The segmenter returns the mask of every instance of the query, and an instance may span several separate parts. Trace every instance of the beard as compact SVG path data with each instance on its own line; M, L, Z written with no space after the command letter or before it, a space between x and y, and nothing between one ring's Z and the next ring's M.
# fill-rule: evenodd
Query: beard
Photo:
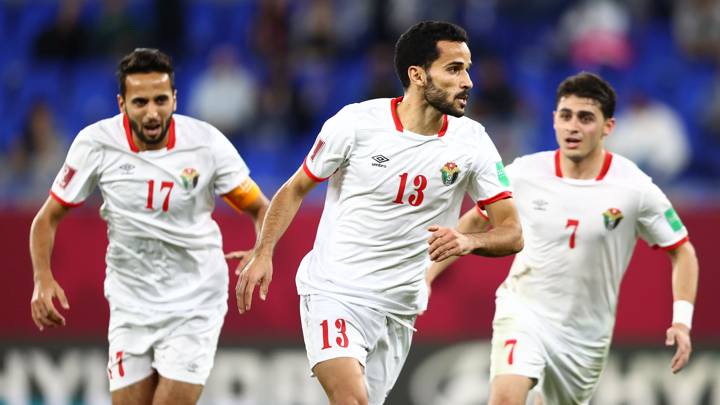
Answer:
M160 144L164 140L167 135L172 117L172 114L167 118L165 122L161 122L162 127L160 135L156 138L150 138L144 133L142 125L138 122L130 118L126 111L126 115L128 116L128 120L133 131L142 142L147 145L155 145ZM149 122L149 124L153 124L156 122Z
M442 113L456 117L460 117L464 116L464 109L457 108L454 103L457 98L466 98L468 94L468 90L461 91L451 98L449 96L449 92L442 89L434 85L431 76L428 75L427 80L427 85L423 92L424 97L427 103Z

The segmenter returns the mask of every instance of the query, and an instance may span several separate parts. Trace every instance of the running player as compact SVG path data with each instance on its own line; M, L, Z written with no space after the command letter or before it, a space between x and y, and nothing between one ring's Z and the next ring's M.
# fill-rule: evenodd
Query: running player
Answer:
M522 248L521 230L498 152L481 125L463 116L472 83L468 72L471 62L465 30L445 22L419 22L402 35L395 46L396 71L405 89L404 97L371 100L346 106L326 122L304 162L273 198L254 255L237 284L238 311L250 311L254 287L259 284L261 300L266 298L272 274L272 255L274 246L295 215L305 195L317 184L329 179L325 205L313 249L304 257L296 276L304 338L311 370L324 388L331 404L381 404L395 383L409 350L416 315L426 307L428 295L423 276L431 258L439 254L425 245L429 236L456 222L465 192L488 209L495 228L490 232L473 236L471 250L484 255L509 255Z
M691 350L690 329L698 276L698 263L686 229L666 196L634 163L604 149L603 143L614 127L615 92L607 82L594 74L581 73L564 80L557 89L554 128L559 149L520 157L507 167L525 236L525 248L515 259L507 278L497 291L491 355L491 404L524 404L529 390L538 383L545 405L587 404L596 388L610 348L620 284L633 252L638 237L668 252L672 265L674 312L665 343L678 346L670 367L675 374L688 363ZM489 226L483 212L475 208L463 216L458 227L462 232L479 231ZM428 273L429 283L451 263L452 259L432 265Z
M167 55L153 49L136 49L120 61L118 75L120 92L117 97L120 114L88 126L78 134L44 204L33 221L30 234L30 246L35 282L31 306L33 319L39 329L65 325L65 318L52 302L56 297L64 309L69 309L68 299L52 275L50 260L58 224L71 208L80 205L97 186L105 199L99 213L109 226L104 292L110 306L108 375L113 404L195 404L212 367L218 338L227 308L228 270L222 250L221 233L211 216L215 203L215 195L222 195L231 206L250 215L258 232L267 206L267 200L249 176L249 170L236 150L224 135L207 123L174 113L177 100L172 63Z

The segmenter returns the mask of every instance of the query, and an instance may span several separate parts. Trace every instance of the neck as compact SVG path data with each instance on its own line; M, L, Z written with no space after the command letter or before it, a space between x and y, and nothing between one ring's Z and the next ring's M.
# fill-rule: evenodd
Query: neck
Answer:
M150 144L143 142L140 137L139 138L133 129L133 140L139 151L158 150L162 149L167 147L168 143L168 134L166 133L162 140L158 143Z
M603 167L606 153L602 147L599 147L590 154L582 158L575 160L565 156L561 151L560 154L560 166L564 177L576 179L594 179L598 177Z
M406 92L401 103L397 104L397 114L404 128L412 132L423 135L436 135L441 129L443 125L443 114L439 111L427 103L419 91L410 88Z

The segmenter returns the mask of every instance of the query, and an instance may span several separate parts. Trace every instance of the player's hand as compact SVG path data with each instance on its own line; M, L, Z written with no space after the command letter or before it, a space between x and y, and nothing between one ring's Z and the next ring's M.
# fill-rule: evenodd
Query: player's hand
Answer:
M46 327L52 327L63 326L66 324L66 320L55 307L52 299L57 298L64 309L69 309L69 303L63 290L51 275L41 275L35 283L31 303L31 313L33 321L41 332Z
M247 266L241 272L238 279L236 287L236 295L238 311L242 314L250 310L252 302L252 297L256 286L260 285L259 296L261 300L266 301L273 271L271 258L263 256L253 256Z
M427 230L432 233L428 241L430 259L437 262L442 261L452 256L460 256L465 255L471 252L472 248L470 240L467 236L452 228L443 227L436 225L432 225Z
M672 373L677 373L683 369L688 362L692 349L690 335L690 329L685 325L681 323L673 323L671 327L666 330L666 345L671 346L676 345L677 347L675 354L672 359L671 364Z
M248 263L253 253L253 249L249 250L243 250L230 252L225 255L225 259L228 260L238 259L240 260L235 270L235 275L238 276L240 275L242 271Z

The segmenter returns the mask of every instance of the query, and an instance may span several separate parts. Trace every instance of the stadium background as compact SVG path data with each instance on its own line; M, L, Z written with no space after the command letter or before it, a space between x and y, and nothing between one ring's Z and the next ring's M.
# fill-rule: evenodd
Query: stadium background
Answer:
M693 333L695 353L688 369L674 377L669 371L670 350L663 348L664 332L671 318L670 267L665 255L640 243L623 285L611 358L593 404L720 404L720 299L718 295L720 255L714 245L720 224L720 2L714 0L662 1L643 0L609 1L376 0L100 1L0 0L0 251L5 262L0 281L5 290L0 308L0 404L109 404L105 379L107 306L102 296L105 226L97 216L98 196L73 211L60 227L53 260L54 272L72 303L66 328L38 333L30 320L28 304L32 289L31 268L27 250L28 227L74 136L83 126L116 113L114 70L118 57L137 46L157 46L171 54L176 62L179 111L214 121L236 145L269 196L299 166L321 123L346 103L401 94L392 66L392 43L403 30L416 21L427 18L452 20L468 28L474 62L470 115L485 124L507 163L520 154L555 147L551 121L555 85L563 78L582 69L603 73L619 91L618 130L639 116L639 106L664 105L643 121L651 130L616 146L626 154L646 150L637 159L673 199L698 251L702 272ZM324 196L321 188L307 202L279 246L269 300L242 317L230 306L214 370L202 400L204 404L322 404L323 398L317 383L308 379L294 288L294 272L303 254L311 247ZM507 272L509 260L471 257L436 282L428 312L419 319L415 342L406 369L387 403L400 405L481 404L486 403L490 326L494 307L492 294ZM251 246L250 222L220 204L216 216L224 233L226 250ZM660 136L664 125L668 109L679 118L679 129Z

